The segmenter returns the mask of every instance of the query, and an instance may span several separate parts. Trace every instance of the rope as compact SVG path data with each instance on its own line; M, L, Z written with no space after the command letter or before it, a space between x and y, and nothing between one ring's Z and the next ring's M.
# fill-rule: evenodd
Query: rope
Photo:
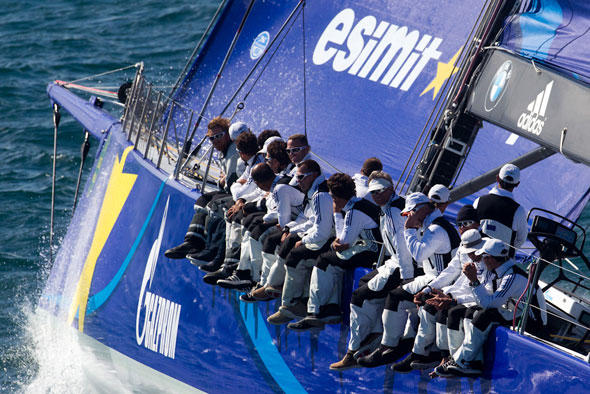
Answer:
M194 49L180 74L179 75L171 91L170 92L170 96L172 96L178 87L189 66L192 62L200 48L205 39L209 34L212 27L222 9L225 8L225 4L227 3L227 0L223 0L219 5L215 13L211 19L208 25Z
M87 155L89 151L90 146L89 139L89 133L86 129L85 132L84 141L81 148L81 159L79 171L78 175L73 204L72 211L73 212L75 211L77 203L79 190L81 183L82 172Z
M578 276L586 280L590 281L590 277L588 277L582 274L569 269L558 265L552 262L542 258L539 256L537 256L524 252L523 253L524 249L515 247L503 241L502 241L505 245L506 246L515 250L516 251L520 252L526 256L530 258L537 259L537 260L545 262L546 264L554 266L562 270Z
M287 31L282 37L278 44L273 50L268 60L262 68L260 72L254 81L252 85L248 90L244 96L241 102L237 104L236 110L241 104L242 108L239 108L240 112L244 107L244 103L247 99L251 93L268 66L271 62L278 50L281 46L284 40L287 36L291 30L297 18L296 17L291 24ZM225 111L225 108L222 112L222 116ZM246 82L248 77L243 81ZM232 102L233 98L228 104Z
M300 0L293 10L291 12L277 33L273 38L270 43L267 47L264 52L250 70L249 72L240 85L236 90L223 109L220 114L222 117L231 104L235 99L241 90L252 75L255 71L261 62L266 56L269 50L274 44L276 40L281 34L284 29L295 14L301 5L303 4L304 0Z
M114 73L128 69L133 68L139 67L142 63L137 63L130 65L116 69L101 73L85 77L71 81L67 81L64 83L70 84L75 83L86 80L91 79L102 76Z
M50 262L53 263L53 248L54 226L55 197L56 171L57 149L58 126L59 126L61 116L59 112L59 107L57 103L53 103L53 108L54 134L53 154L52 167L52 185L51 202L50 225L49 250L50 258Z
M401 173L398 179L394 189L397 193L401 194L402 191L408 180L410 174L409 170L398 193L398 187L408 168L413 157L414 159L411 166L413 169L418 159L418 155L417 153L423 150L427 140L426 139L420 144L433 118L434 114L436 113L435 119L439 117L442 111L443 106L437 110L444 94L451 79L451 75L445 82L445 83L425 124L423 128ZM464 66L468 58L464 56L469 41L479 24L476 22L473 26L462 48L458 58L463 59L462 62L461 68ZM479 21L484 13L485 6L481 8L476 21ZM419 145L421 147L416 151Z
M537 266L535 265L531 265L531 270L529 270L527 284L523 292L518 299L515 305L513 313L512 327L515 329L519 330L521 326L523 320L521 317L518 328L517 326L516 328L516 317L518 309L518 307L521 301L524 296L529 290L530 285L532 280L534 276L534 273L537 268ZM531 295L527 296L527 300L529 300ZM530 302L527 303L530 305Z
M564 321L579 327L585 330L590 330L590 327L587 327L575 321L571 320L568 319L562 316L556 314L548 310L544 311L549 315L556 317ZM543 310L539 307L535 305L531 304L530 306L540 311L542 311Z
M318 158L318 159L326 164L337 171L339 173L343 173L343 171L342 171L336 167L326 160L321 157L316 153L314 152L309 152L311 153Z
M307 137L307 102L306 85L307 87L306 78L306 46L305 23L305 6L306 4L304 0L301 10L302 24L302 37L303 59L303 97L304 127L304 133Z
M239 26L235 34L216 75L212 85L200 111L200 112L190 136L187 141L185 141L183 148L183 153L188 152L191 143L199 126L201 121L204 117L205 111L216 89L218 83L230 57L241 34L242 30L251 11L255 0L251 0L242 18Z

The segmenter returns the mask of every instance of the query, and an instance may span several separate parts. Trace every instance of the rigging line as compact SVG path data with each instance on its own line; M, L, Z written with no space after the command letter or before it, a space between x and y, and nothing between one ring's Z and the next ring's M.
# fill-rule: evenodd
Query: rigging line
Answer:
M538 256L525 252L524 248L519 248L512 245L506 242L501 240L504 244L506 246L515 250L516 251L520 252L524 255L544 262L548 264L556 267L562 270L570 273L577 276L589 281L590 281L590 277L588 277L582 274L564 267L554 263L539 256Z
M425 142L423 142L417 153L416 149L420 144L420 142L425 134L426 130L428 129L434 113L438 113L435 119L439 117L442 107L436 110L443 96L442 93L446 90L451 78L449 77L446 81L431 113L416 143L396 184L395 188L396 192L401 180L404 176L406 170L415 153L417 154L424 148ZM465 43L462 48L460 53L459 58L463 58L460 68L463 68L469 56L463 56L466 51L469 52L471 47L468 43L475 32L478 25L477 21L479 21L484 12L488 7L483 6L480 10L480 12L467 38ZM408 173L399 191L400 195L408 179L410 173ZM412 167L416 164L417 158L413 162ZM448 100L449 93L447 93L446 97Z
M216 89L218 83L232 53L240 36L244 26L254 4L255 0L250 0L249 4L244 14L236 32L222 62L207 96L205 101L202 106L194 127L189 138L185 143L183 147L183 154L185 154L190 148L193 139L202 119L203 119L205 111Z
M278 50L281 46L284 40L288 35L294 25L297 18L295 18L279 42L273 50L268 60L262 68L260 72L255 79L252 85L242 99L241 104L245 104L244 103L251 93L256 85L268 66L271 62ZM298 13L297 17L300 15ZM238 103L238 107L239 105L241 103Z
M81 159L79 171L76 186L73 205L72 209L72 213L75 212L76 207L78 199L79 187L80 189L82 174L86 158L89 151L90 146L89 139L89 132L86 130L84 130L85 134L83 143L81 149Z
M276 34L273 38L270 43L246 76L243 81L228 101L226 105L221 112L219 116L223 116L228 109L231 104L235 99L241 90L257 68L260 63L266 56L269 50L274 44L277 39L298 10L301 6L305 0L300 0L291 12Z
M53 149L52 172L52 183L51 204L50 223L49 246L50 262L53 263L53 248L54 226L55 198L56 169L57 153L57 146L58 128L60 121L61 116L59 110L59 105L54 102L53 107L54 138Z
M323 158L320 156L315 152L311 151L310 153L311 153L318 158L318 159L326 164L337 171L337 172L342 173L344 172L342 171L336 167L328 161Z
M305 22L305 6L306 4L304 0L301 11L302 23L302 37L303 59L303 97L304 127L304 133L307 137L307 94L306 71L306 45Z
M452 102L458 102L459 98L463 92L464 87L467 81L467 77L471 74L475 63L475 59L480 53L483 47L484 43L484 39L489 35L490 31L494 24L493 22L502 8L503 0L498 0L495 5L495 7L492 12L483 32L481 39L475 52L473 56L473 61L472 61L459 86L459 89L454 98Z
M71 81L66 81L66 83L75 83L86 80L114 73L128 69L133 68L139 67L142 63L136 63L131 65L130 65L116 69L101 73L89 76Z
M590 327L587 327L575 321L571 320L570 320L548 310L545 310L546 313L564 321L584 329L585 330L590 330ZM530 307L534 308L540 311L544 310L534 304L530 304ZM575 339L578 340L580 339Z
M194 49L185 65L183 69L180 73L178 77L169 94L171 96L173 96L181 81L186 73L189 66L193 61L197 53L200 49L206 37L208 37L209 33L222 9L224 9L227 2L227 0L223 0L219 5L215 13L211 19L208 25Z

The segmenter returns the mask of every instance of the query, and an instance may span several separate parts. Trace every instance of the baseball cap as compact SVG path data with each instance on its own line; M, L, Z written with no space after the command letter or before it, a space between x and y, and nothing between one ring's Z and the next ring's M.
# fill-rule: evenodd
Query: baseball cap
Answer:
M401 212L402 215L410 212L414 209L419 205L426 203L431 203L430 199L423 193L419 192L414 192L407 196L406 195L406 199L405 208Z
M249 130L248 126L243 122L239 121L238 122L232 123L229 128L229 132L231 140L236 140L239 135L244 132L249 131Z
M392 183L388 180L384 178L374 178L376 179L372 179L369 183L368 190L369 192L382 190L392 186Z
M457 223L465 221L479 221L476 209L471 205L463 205L465 206L461 207L457 214L456 219Z
M518 184L520 181L520 169L516 166L512 164L505 164L501 169L499 173L499 178L503 181L510 184Z
M463 253L469 253L474 252L482 248L485 242L481 235L479 231L475 229L471 229L464 232L461 237L460 250Z
M509 252L509 248L504 243L504 242L498 239L487 239L481 248L474 253L478 255L488 254L495 257L504 257L508 256Z
M446 203L449 201L450 193L449 189L445 186L441 184L440 184L433 185L428 194L429 199L433 202L436 203Z
M264 142L263 147L259 152L260 153L266 154L267 152L268 146L273 142L278 141L282 141L282 138L278 136L272 136L274 137L270 137Z

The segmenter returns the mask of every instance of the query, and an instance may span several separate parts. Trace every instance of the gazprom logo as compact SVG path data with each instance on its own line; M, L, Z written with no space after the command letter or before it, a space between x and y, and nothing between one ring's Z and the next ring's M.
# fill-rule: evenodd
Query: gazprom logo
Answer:
M500 66L493 78L485 98L484 109L489 112L494 109L499 102L501 98L506 90L507 83L511 77L512 71L512 63L509 59Z
M264 31L259 33L257 37L255 38L253 43L250 49L250 56L252 60L256 60L263 54L269 43L270 35L268 31Z

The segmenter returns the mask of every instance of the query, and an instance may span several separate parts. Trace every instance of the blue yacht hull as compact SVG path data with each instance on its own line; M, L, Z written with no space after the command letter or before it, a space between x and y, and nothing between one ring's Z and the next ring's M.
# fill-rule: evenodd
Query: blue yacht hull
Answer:
M49 96L101 141L97 159L53 267L41 301L42 307L69 323L75 329L123 355L199 390L215 392L374 392L378 391L397 392L584 392L590 379L590 366L566 354L503 328L497 329L486 346L486 373L479 379L440 378L430 379L427 373L394 374L389 368L355 369L342 372L329 371L329 364L340 359L346 350L348 331L347 324L327 326L322 332L295 333L283 327L269 326L265 318L279 307L277 303L244 304L236 293L202 283L202 273L185 260L169 260L162 253L182 240L193 213L193 204L199 193L185 187L157 168L128 142L119 122L107 113L53 83L48 88Z

